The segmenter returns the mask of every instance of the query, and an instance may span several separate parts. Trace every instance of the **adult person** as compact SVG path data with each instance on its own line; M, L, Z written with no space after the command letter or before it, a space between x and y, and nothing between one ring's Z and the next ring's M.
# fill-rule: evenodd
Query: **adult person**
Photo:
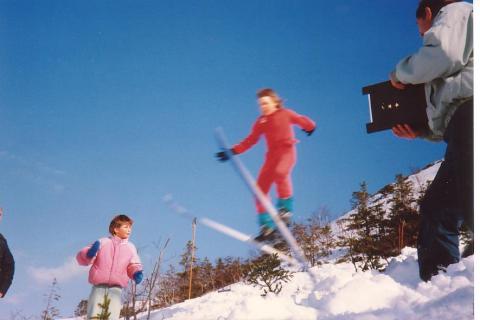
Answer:
M420 278L426 281L450 264L458 262L460 258L459 243L459 230L462 222L473 232L474 227L473 220L473 7L470 3L452 0L421 0L416 11L416 18L419 31L423 39L423 45L413 54L401 60L390 75L391 84L398 89L404 89L406 85L424 83L427 105L428 128L422 131L413 128L406 124L398 125L391 129L396 136L408 139L420 137L435 141L444 140L447 145L444 159L435 177L420 204L420 222L418 242L418 258ZM473 253L473 241L462 254L465 256Z
M0 232L0 298L3 298L7 292L12 282L14 273L14 260L12 255L9 249L8 244L4 237ZM3 211L0 207L0 223L3 216Z

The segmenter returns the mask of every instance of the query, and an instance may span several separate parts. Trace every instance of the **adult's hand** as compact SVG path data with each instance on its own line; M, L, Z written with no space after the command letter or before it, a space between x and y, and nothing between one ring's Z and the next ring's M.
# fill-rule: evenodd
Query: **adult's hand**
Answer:
M398 137L401 138L409 139L413 139L417 138L420 134L409 126L408 124L401 124L394 126L392 129L393 134Z
M398 80L394 72L391 72L389 75L389 77L391 85L397 89L404 90L406 86L405 84L399 81Z

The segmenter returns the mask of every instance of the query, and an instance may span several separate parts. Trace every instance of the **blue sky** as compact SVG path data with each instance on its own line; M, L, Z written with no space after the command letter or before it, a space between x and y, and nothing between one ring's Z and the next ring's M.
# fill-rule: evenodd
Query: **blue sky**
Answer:
M367 97L361 94L362 86L385 80L398 60L412 52L421 44L414 18L417 0L391 1L378 0L362 1L191 1L0 1L0 204L6 212L0 230L7 238L17 262L14 282L6 298L0 304L1 319L19 309L26 315L39 315L45 304L44 297L53 274L59 278L61 315L71 315L78 302L89 295L86 270L79 273L71 259L80 248L107 234L109 221L117 212L126 213L135 220L132 239L149 271L156 251L154 243L171 237L167 262L175 264L191 234L190 222L174 215L162 202L162 197L169 192L194 214L214 219L250 234L257 233L254 205L250 195L230 165L218 163L213 156L217 150L213 129L222 126L232 144L246 136L259 113L255 97L256 89L272 86L285 100L286 106L317 121L317 131L308 139L299 129L298 160L293 175L297 220L305 219L319 207L326 206L335 217L349 210L351 195L365 179L372 193L393 180L397 173L407 174L443 157L444 144L396 139L390 132L366 135L365 124L369 119ZM203 257L248 256L250 249L244 245L200 226L197 231L198 255ZM240 157L255 176L262 163L265 146L261 143Z

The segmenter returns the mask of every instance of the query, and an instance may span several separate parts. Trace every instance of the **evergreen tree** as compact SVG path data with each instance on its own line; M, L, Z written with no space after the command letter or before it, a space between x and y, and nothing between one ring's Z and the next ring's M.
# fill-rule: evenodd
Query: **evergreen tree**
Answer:
M227 285L228 283L226 280L225 272L226 266L222 259L223 258L218 258L216 262L215 271L214 269L215 275L215 287L217 288L221 288Z
M405 177L399 174L400 175L396 175L396 181L393 187L393 193L392 198L390 201L390 209L388 217L388 226L390 229L390 235L388 241L395 248L392 253L392 255L400 253L401 249L406 246L416 246L418 234L419 215L416 203L416 200L413 194L412 185L410 181Z
M215 289L215 272L214 268L212 264L206 256L200 263L198 273L199 283L201 287L201 294L211 291Z
M183 268L186 273L189 269L192 262L192 252L193 250L197 251L197 247L195 246L194 248L193 243L191 240L188 240L184 251L181 256L181 259L179 263ZM193 259L193 264L195 264L196 260L197 259Z
M336 243L337 247L342 248L346 250L344 255L337 259L336 263L342 263L350 261L353 265L357 273L358 269L356 264L357 260L355 252L356 252L355 248L356 238L355 232L349 228L349 225L351 217L348 217L337 220L336 223L340 232L337 236L337 241Z
M197 260L194 256L192 260L192 252L197 250L197 246L193 247L193 243L190 239L186 244L184 253L181 255L181 259L179 263L182 267L183 271L178 273L180 280L181 287L179 288L182 295L182 301L188 298L189 289L190 285L190 269L192 266L192 296L190 297L195 297L199 296L200 287L197 280L198 268L195 267L196 261Z
M379 204L371 206L369 202L370 195L367 190L367 185L365 181L360 184L360 190L353 193L351 203L355 212L343 220L345 231L349 232L350 237L340 237L340 244L347 247L347 254L344 256L349 258L356 268L356 263L359 263L361 270L376 269L382 270L383 266L379 259L383 256L380 249L382 240L380 237L385 213L381 205Z
M99 320L109 320L111 313L109 310L111 300L110 299L108 296L108 294L104 294L104 298L102 303L98 303L98 307L99 306L101 310L100 311L96 316L92 317L92 319Z
M264 292L261 296L266 296L269 292L277 294L281 292L283 285L281 284L289 282L292 277L292 273L286 270L281 267L281 262L276 254L273 255L265 255L261 257L256 261L251 264L246 273L246 282L255 286L259 286Z

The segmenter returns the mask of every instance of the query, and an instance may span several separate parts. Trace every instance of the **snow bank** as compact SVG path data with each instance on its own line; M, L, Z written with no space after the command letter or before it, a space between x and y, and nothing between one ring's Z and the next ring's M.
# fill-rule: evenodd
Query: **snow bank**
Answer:
M214 292L152 313L151 320L218 319L226 320L243 319L294 319L303 320L316 319L341 320L438 319L473 319L474 276L474 256L469 257L456 264L449 266L446 272L436 276L428 283L422 282L418 277L417 254L415 249L405 248L398 257L393 258L386 271L382 273L376 271L356 272L351 264L326 264L312 269L318 279L314 287L310 282L308 275L302 272L295 273L293 280L287 284L278 296L272 295L262 298L260 289L241 283L232 285L230 291L220 293ZM141 315L139 320L146 320Z

